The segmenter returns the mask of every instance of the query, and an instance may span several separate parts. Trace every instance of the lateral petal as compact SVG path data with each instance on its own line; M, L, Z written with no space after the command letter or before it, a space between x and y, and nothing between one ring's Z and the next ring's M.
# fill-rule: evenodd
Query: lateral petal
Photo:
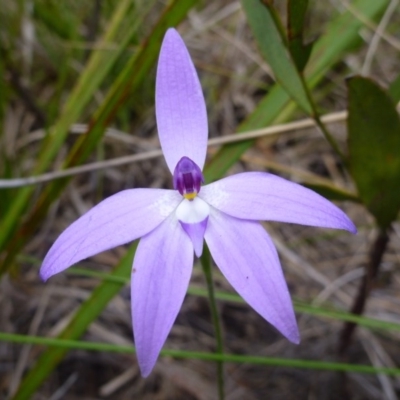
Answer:
M263 220L278 221L313 226L348 230L353 233L357 231L354 225L347 215L332 203L315 192L300 185L271 174L260 172L247 172L234 175L202 187L199 197L217 209L237 218L252 220Z
M238 293L250 306L284 335L287 339L296 344L300 341L299 334L290 296L275 247L268 235L258 222L241 220L213 210L210 215L205 237L206 242L209 247L212 256L216 264L226 278Z
M91 209L68 227L58 238L48 252L43 262L40 272L42 279L46 280L53 275L84 259L101 252L134 240L150 232L171 214L181 201L181 197L177 191L158 189L132 189L122 191L104 200Z
M156 83L156 113L158 130L160 141L168 167L173 175L177 162L185 156L191 159L202 169L205 161L207 147L208 127L206 108L201 86L194 66L183 40L175 29L171 28L166 33L162 45L158 63Z
M193 265L193 247L189 238L173 214L154 230L142 238L137 249L133 265L131 291L132 289L132 313L134 336L138 360L143 378L149 375L155 364L161 349L169 333L183 302L188 287Z

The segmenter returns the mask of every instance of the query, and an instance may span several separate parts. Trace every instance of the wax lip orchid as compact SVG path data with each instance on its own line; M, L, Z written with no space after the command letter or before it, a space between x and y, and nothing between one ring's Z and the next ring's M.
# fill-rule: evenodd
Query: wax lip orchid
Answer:
M173 176L174 190L154 189L132 189L122 191L102 201L67 228L54 243L44 260L40 273L43 280L86 258L119 245L141 238L133 261L131 295L134 338L139 365L143 376L149 375L180 309L188 287L195 254L201 256L205 239L213 259L225 277L248 304L293 343L299 343L299 333L290 297L275 247L258 220L278 221L330 228L343 229L355 233L356 227L341 210L319 195L297 184L264 172L241 173L204 186L202 171L206 155L208 133L206 108L200 84L192 61L183 41L175 29L169 29L163 41L158 64L156 86L156 114L159 137L166 162Z

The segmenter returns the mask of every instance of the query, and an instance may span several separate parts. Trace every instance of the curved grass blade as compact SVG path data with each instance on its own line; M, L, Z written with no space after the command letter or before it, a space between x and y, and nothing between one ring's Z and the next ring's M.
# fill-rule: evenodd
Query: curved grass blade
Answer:
M303 71L311 54L313 44L311 43L304 45L303 40L303 30L305 17L308 5L308 0L287 0L287 8L288 20L287 24L288 40L288 46L293 59L296 64L298 70L301 72Z
M276 77L279 82L305 112L309 115L313 115L313 107L310 101L309 97L299 73L294 63L288 50L284 35L283 28L278 25L279 21L274 15L275 11L272 5L268 3L263 3L259 0L242 0L242 4L247 16L248 21L251 27L261 53L272 69Z

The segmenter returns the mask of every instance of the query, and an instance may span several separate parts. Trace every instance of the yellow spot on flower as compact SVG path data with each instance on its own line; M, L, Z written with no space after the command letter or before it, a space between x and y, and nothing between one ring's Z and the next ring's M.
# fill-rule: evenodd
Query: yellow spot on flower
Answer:
M187 193L183 195L184 198L188 200L193 200L197 195L197 193L195 192L190 192L192 193Z

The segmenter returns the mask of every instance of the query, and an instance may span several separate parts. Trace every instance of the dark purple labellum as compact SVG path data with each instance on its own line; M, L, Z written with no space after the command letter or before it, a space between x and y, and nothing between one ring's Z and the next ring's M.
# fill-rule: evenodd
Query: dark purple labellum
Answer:
M187 157L182 157L177 164L174 172L173 179L174 188L179 191L180 194L189 200L193 200L197 195L200 190L201 185L204 181L203 175L201 170L192 160Z

